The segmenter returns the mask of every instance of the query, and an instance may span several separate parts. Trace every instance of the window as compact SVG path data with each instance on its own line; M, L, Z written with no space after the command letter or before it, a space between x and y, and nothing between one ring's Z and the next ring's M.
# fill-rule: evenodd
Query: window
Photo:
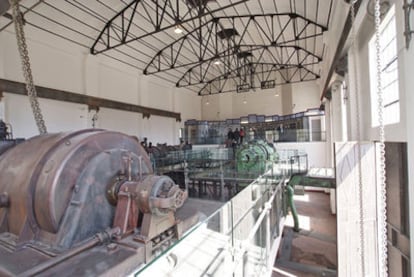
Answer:
M389 124L398 123L400 119L399 87L398 84L398 61L396 27L395 12L394 5L389 11L383 20L380 26L380 44L381 66L381 81L383 97L383 107L384 105L383 118L384 124ZM375 36L374 34L369 43L370 76L371 98L371 108L372 126L375 127L379 125L378 116L377 76L377 64L376 57Z

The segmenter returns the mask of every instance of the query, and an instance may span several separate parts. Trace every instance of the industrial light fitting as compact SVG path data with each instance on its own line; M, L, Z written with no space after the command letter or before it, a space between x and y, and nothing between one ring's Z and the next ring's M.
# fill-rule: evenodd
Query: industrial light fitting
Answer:
M174 31L176 34L180 34L183 33L183 29L181 28L179 28L181 27L177 25L174 30Z

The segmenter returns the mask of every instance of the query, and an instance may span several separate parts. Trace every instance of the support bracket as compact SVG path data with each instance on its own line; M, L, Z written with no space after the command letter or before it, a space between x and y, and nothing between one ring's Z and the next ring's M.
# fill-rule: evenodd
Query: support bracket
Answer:
M411 17L411 13L414 8L414 0L411 0L411 2L408 2L408 0L404 0L404 6L403 4L405 23L405 29L404 33L406 44L406 49L409 49L409 47L412 37L414 33L414 30L412 30L410 22Z

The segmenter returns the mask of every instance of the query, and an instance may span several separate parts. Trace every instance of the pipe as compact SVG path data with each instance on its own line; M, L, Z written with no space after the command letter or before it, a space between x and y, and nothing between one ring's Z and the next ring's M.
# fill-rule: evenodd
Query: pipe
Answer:
M286 191L288 200L288 204L291 210L294 222L294 226L293 230L296 232L299 232L300 228L299 229L299 224L298 215L295 207L293 198L294 192L294 190L292 186L288 185L286 187Z
M70 250L62 255L56 257L38 265L18 275L25 276L33 276L38 274L72 257L93 247L99 244L109 241L112 237L120 232L119 226L106 231L97 234L91 239L87 241L83 244Z

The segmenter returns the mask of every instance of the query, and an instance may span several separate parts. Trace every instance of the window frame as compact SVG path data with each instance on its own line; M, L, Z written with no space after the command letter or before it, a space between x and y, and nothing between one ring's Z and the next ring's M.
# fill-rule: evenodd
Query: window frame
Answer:
M388 38L386 45L381 45L381 68L382 66L381 80L383 99L383 124L386 125L396 124L400 122L401 118L399 85L398 62L398 52L397 35L396 20L395 5L392 5L385 17L383 19L380 25L380 42L382 42ZM371 127L379 127L378 114L378 100L377 77L377 63L376 58L375 33L370 40L368 45L369 59L370 96L371 104Z

